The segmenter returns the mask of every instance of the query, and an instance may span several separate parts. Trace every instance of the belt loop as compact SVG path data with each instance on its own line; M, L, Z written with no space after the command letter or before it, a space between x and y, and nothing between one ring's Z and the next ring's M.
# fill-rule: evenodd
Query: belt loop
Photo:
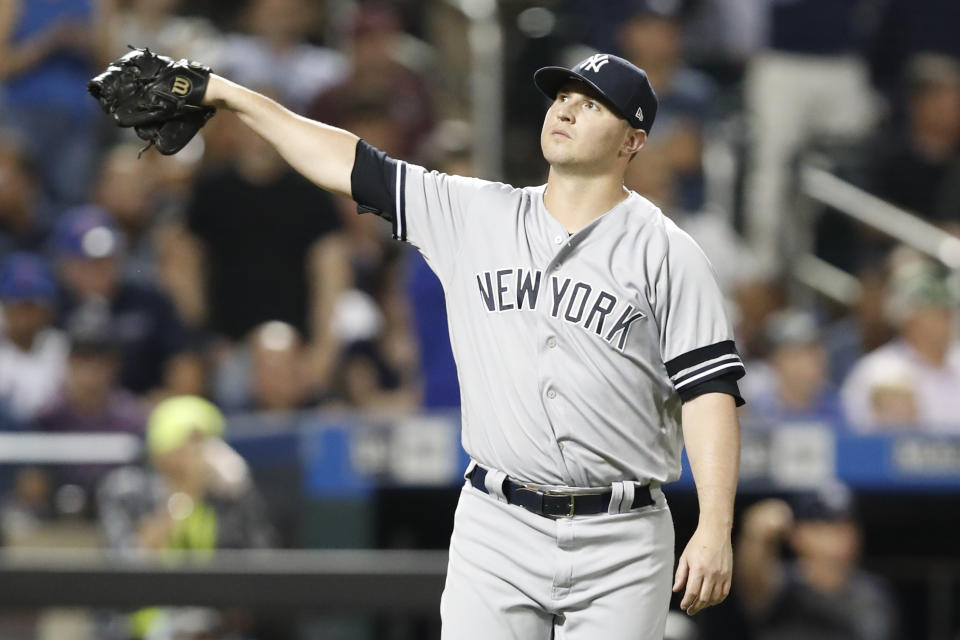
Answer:
M649 484L649 490L655 505L661 506L666 503L666 499L661 488L661 483L656 481L651 481Z
M621 512L621 506L624 490L624 483L620 482L614 482L611 486L612 491L609 503L608 510L608 514L615 514Z
M620 502L619 509L620 514L632 510L636 489L636 483L632 481L624 481L620 483L623 487L623 494Z
M477 462L471 459L463 475L464 479L467 479L476 467L477 466Z
M495 496L499 502L507 502L507 498L503 489L506 475L503 471L492 469L488 469L484 484L489 494Z

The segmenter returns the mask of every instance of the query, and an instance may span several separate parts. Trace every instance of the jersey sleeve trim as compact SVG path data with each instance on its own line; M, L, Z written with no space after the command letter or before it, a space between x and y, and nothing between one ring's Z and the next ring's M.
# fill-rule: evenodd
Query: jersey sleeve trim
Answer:
M394 238L403 241L407 241L407 228L405 199L406 177L406 162L400 161L397 163L396 178L396 186L395 199L397 214L393 230Z
M679 393L693 385L729 374L733 375L734 380L738 379L746 373L741 359L732 340L728 340L699 348L681 355L665 363L669 377L675 388Z
M738 376L734 373L727 373L718 377L701 382L685 388L680 394L681 400L685 403L701 395L708 393L724 393L733 397L737 407L745 405L745 401L741 395L737 381Z

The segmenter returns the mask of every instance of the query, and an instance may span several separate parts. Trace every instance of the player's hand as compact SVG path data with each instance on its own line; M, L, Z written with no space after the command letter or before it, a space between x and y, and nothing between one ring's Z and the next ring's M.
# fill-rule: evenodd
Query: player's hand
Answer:
M691 616L708 607L721 603L728 595L731 587L733 560L730 529L722 528L717 529L700 525L691 538L679 560L673 591L678 592L685 589L680 608Z

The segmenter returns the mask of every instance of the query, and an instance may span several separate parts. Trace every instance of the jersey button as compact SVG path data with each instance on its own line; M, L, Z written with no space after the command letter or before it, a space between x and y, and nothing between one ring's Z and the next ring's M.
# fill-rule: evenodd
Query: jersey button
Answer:
M563 243L563 239L562 236L558 235L554 238L554 242L559 245Z
M547 346L552 349L557 347L557 341L555 338L551 337L552 338L549 338L547 342Z
M549 399L555 399L557 395L556 391L553 389L549 389L546 394Z

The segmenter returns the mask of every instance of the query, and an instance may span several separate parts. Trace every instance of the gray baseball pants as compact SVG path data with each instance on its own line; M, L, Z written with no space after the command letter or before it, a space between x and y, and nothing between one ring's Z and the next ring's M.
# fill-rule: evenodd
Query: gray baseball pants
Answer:
M658 503L632 511L554 519L537 515L473 488L468 481L462 490L455 517L445 589L441 600L442 640L662 640L671 594L674 554L674 532L671 514L660 489L653 491Z

